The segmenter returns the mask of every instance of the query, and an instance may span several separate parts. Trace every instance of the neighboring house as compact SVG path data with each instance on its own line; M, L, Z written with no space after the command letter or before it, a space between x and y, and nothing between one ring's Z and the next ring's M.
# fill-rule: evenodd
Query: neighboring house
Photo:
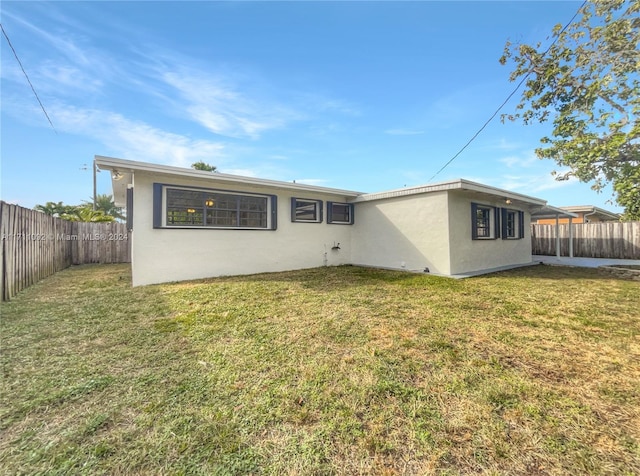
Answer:
M576 224L585 223L591 223L609 221L617 221L620 219L620 215L594 206L568 206L566 207L557 207L560 209L575 214L577 217L571 219L571 222ZM556 220L555 216L550 216L548 217L541 217L537 219L536 224L556 224ZM558 218L558 224L569 224L569 218L567 217Z
M423 272L449 276L475 274L531 263L530 214L545 207L543 200L460 179L436 184L369 194L293 183L238 176L96 156L98 169L111 171L114 197L118 206L126 204L128 225L131 231L133 286L216 276L249 274L348 264Z

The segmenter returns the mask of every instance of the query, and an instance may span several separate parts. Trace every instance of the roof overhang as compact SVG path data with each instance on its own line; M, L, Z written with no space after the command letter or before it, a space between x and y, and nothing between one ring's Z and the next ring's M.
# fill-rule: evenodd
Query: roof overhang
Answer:
M359 202L378 200L438 192L443 191L465 191L480 195L485 195L495 199L496 197L508 203L517 204L527 207L542 207L546 205L545 200L517 193L478 183L463 179L456 180L405 188L376 193L364 194L359 196L352 201Z
M546 205L536 210L532 211L531 216L536 219L551 218L567 217L572 218L576 218L580 216L575 213L559 208L548 205Z
M608 220L620 220L620 215L616 213L594 206L564 206L566 207L561 207L563 210L574 213L583 213L587 216L595 215L601 219Z
M95 160L96 166L101 170L107 170L111 172L114 200L119 207L126 202L126 190L133 182L133 177L136 172L176 176L214 182L220 184L235 184L239 183L278 189L285 189L289 190L339 195L349 198L360 196L362 192L316 186L300 183L279 181L205 171L173 166L134 161L96 155Z

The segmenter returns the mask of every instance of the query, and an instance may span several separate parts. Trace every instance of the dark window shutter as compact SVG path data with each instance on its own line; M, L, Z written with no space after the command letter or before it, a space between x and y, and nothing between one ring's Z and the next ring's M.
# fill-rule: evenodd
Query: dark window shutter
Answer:
M162 184L154 183L153 186L153 228L162 228L162 196L163 188Z
M507 214L508 210L506 208L500 208L501 222L502 238L503 240L508 238L507 221Z
M126 226L128 231L133 231L133 188L127 188L126 201Z
M495 208L493 209L494 219L494 238L496 239L500 237L500 224L501 220L500 219L500 215L498 212L499 208Z
M276 231L277 227L277 196L275 195L271 195L270 198L271 198L270 203L271 201L271 229Z
M518 219L519 231L518 229L519 237L520 239L524 238L524 213L525 212L521 211L519 213L519 221Z

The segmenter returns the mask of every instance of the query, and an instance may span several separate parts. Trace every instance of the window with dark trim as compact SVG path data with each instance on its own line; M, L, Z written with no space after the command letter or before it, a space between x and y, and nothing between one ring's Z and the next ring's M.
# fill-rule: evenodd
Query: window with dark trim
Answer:
M502 211L502 239L520 239L524 238L524 212L521 211L503 208Z
M224 229L276 229L276 196L268 195L197 188L190 188L159 184L154 184L154 228L194 228L198 227Z
M322 212L322 207L323 203L321 200L305 199L292 197L291 200L291 222L317 223L321 223L323 219Z
M327 223L332 224L343 224L352 225L354 222L354 208L353 204L339 202L335 202L327 201Z
M499 236L498 220L498 216L496 207L473 203L471 204L472 212L472 240L495 239Z

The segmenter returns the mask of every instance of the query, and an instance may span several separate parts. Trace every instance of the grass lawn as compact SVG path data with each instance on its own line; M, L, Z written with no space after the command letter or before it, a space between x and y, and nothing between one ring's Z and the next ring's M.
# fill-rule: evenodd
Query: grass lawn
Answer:
M351 267L328 268L131 288L129 267L120 265L72 267L24 291L1 309L0 474L364 475L485 474L640 474L640 283L604 278L593 269L537 266L459 281L431 276Z

